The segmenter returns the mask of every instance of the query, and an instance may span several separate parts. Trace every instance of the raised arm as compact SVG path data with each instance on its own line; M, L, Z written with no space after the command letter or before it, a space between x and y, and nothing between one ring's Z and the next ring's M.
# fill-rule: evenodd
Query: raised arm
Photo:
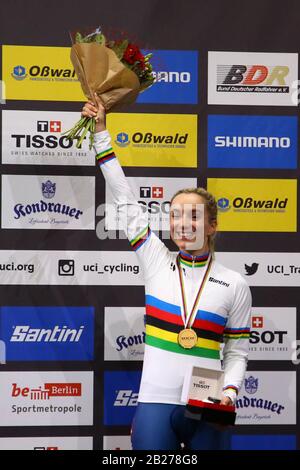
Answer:
M88 102L83 106L82 116L96 117L96 126L94 140L94 147L96 154L97 163L102 172L106 182L109 186L113 197L113 202L117 206L120 219L130 243L132 247L136 252L144 272L144 276L146 280L154 275L168 259L169 255L168 249L152 231L149 226L147 213L143 211L134 196L121 167L112 148L110 135L105 124L105 111L98 97L95 97L95 103Z

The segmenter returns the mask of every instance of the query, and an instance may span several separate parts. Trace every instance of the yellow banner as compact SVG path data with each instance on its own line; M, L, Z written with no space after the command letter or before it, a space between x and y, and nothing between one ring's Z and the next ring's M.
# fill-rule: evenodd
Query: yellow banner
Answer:
M156 167L197 167L197 115L183 114L149 114L116 113L107 115L107 124L112 137L114 150L123 166Z
M84 101L85 97L75 74L70 58L70 48L64 47L28 46L3 46L2 51L2 74L6 89L6 100L36 100L59 101Z
M230 179L208 178L208 191L215 196L218 202L219 216L219 221L218 230L223 231L275 232L297 232L297 180L283 179Z

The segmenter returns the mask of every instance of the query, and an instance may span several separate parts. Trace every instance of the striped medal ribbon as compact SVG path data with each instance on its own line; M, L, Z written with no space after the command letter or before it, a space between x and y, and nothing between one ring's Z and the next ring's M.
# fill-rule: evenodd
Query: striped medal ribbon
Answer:
M182 301L184 313L184 324L185 328L180 331L178 335L178 344L185 349L191 349L196 346L198 339L196 332L191 328L195 318L197 310L196 309L206 281L208 277L211 268L212 262L212 258L211 254L206 269L204 276L202 280L195 299L191 312L188 315L187 307L185 290L184 289L184 282L182 270L180 265L179 254L176 260L178 268L179 273L180 285L181 289Z

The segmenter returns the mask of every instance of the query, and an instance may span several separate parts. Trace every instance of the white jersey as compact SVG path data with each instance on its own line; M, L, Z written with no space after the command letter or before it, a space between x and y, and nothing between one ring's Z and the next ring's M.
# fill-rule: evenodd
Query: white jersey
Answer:
M125 229L131 245L136 252L144 274L146 299L146 327L145 350L139 397L139 402L150 402L176 404L182 404L181 397L184 378L187 370L191 365L216 369L221 369L220 351L221 343L225 343L223 351L224 385L223 393L234 401L243 381L246 369L249 343L251 296L249 287L240 274L225 267L213 260L208 276L197 307L197 312L192 327L198 337L196 346L190 349L185 349L178 344L178 334L184 327L184 320L179 271L176 261L177 256L182 269L187 302L187 311L190 312L198 290L207 268L209 253L194 257L184 252L172 253L165 245L151 230L148 225L148 217L136 201L122 169L111 147L111 141L108 130L95 134L95 148L98 162L106 181L110 188L121 218L125 223Z

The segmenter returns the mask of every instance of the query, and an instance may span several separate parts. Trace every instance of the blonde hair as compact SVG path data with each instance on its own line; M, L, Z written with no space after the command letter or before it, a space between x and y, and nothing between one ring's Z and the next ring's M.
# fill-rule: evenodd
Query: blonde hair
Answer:
M188 188L180 190L175 193L170 201L171 205L176 197L181 194L197 194L204 199L208 214L208 219L210 224L213 222L217 222L218 211L217 202L214 196L205 189L200 187L198 188ZM217 232L215 231L212 235L208 235L208 239L209 249L213 256L214 255L215 247L215 241Z

